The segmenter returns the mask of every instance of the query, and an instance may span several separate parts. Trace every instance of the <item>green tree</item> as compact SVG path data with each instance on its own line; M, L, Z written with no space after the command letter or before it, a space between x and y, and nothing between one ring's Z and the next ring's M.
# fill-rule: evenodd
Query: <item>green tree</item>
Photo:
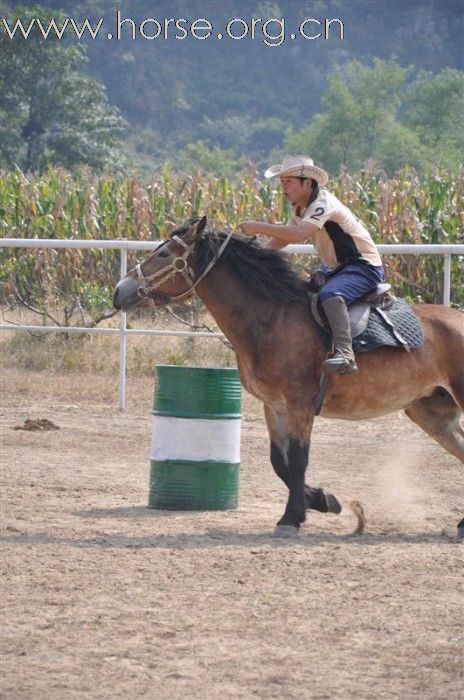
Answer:
M203 141L197 141L188 145L178 153L177 161L177 165L180 170L190 172L199 170L215 174L224 177L230 176L244 166L243 159L238 159L232 149L225 149L216 147L212 147L207 143Z
M450 167L459 165L463 161L464 143L464 72L448 68L435 75L427 72L421 71L409 90L405 105L406 112L404 118L404 123L413 130L427 152L429 160Z
M316 115L310 125L297 132L288 132L286 143L288 150L312 153L334 173L342 166L355 170L367 159L383 160L382 149L388 144L389 155L407 147L404 157L406 163L415 152L416 145L412 135L398 128L396 117L401 101L401 93L409 71L401 67L393 60L383 61L375 58L372 68L364 66L357 61L350 62L344 70L340 70L328 77L327 88L322 100L324 111Z
M13 39L4 30L0 35L0 132L2 136L0 146L0 164L17 165L24 171L41 170L49 164L60 164L69 167L83 163L95 168L118 164L120 140L126 125L116 108L110 106L106 97L105 88L96 80L82 71L86 63L85 48L80 45L71 45L51 32L45 40L35 24L26 39L17 29ZM58 27L62 26L65 17L58 11L51 13L40 6L34 6L28 9L20 7L8 19L10 29L14 27L16 20L21 19L23 27L28 27L31 18L40 18L45 28L53 17Z
M412 130L400 123L396 119L392 119L390 126L380 138L376 146L374 154L375 159L381 164L386 173L393 174L405 166L411 166L420 171L427 164L426 150L420 140L419 136Z
M404 69L393 59L386 61L375 59L371 68L356 61L350 62L346 68L329 76L326 91L322 99L324 111L316 115L309 124L299 131L288 131L286 139L287 150L294 152L307 152L312 154L334 174L342 167L352 170L358 169L367 160L377 161L390 175L406 164L421 169L432 163L444 165L448 168L456 168L462 163L464 148L464 72L448 68L436 75L420 72L414 81L407 83L413 68Z

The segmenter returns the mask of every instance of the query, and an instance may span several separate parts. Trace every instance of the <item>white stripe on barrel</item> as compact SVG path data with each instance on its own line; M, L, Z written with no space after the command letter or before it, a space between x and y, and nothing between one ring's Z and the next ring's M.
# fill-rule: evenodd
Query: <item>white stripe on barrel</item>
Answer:
M217 420L197 419L187 419L154 415L153 420L153 427L150 460L182 460L197 461L202 460L235 463L240 462L240 431L241 423L240 419Z

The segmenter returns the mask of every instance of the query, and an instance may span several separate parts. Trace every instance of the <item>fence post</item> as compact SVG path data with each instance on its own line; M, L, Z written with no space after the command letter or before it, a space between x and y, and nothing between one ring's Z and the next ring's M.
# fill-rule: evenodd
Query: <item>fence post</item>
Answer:
M451 278L451 255L448 253L444 253L444 274L443 297L443 301L444 305L450 306L450 300Z
M126 314L124 311L120 311L120 323L119 346L119 410L124 412L125 406L125 395L126 373ZM121 279L127 272L127 248L122 248L120 251L120 273Z

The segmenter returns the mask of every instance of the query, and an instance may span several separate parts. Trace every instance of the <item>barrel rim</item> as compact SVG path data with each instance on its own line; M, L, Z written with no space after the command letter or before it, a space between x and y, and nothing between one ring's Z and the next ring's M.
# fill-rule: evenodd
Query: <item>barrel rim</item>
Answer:
M238 374L238 368L230 367L223 368L219 367L208 367L188 365L164 364L155 364L155 371L160 368L164 368L184 370L185 369L199 371L203 371L207 370L211 372L232 372Z
M182 466L191 467L197 469L214 466L235 467L240 470L241 461L236 461L230 462L224 459L218 460L207 460L203 459L199 460L177 459L156 459L150 458L150 464L152 469L155 466L165 465L170 467L175 466Z
M230 420L241 419L242 415L241 413L200 413L174 412L174 408L170 411L153 409L151 413L156 416L162 416L174 418L189 419L196 420L194 419L217 420Z

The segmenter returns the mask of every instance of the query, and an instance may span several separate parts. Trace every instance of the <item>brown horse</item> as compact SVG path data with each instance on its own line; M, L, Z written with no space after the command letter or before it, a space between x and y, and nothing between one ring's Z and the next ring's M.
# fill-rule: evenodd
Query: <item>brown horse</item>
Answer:
M288 487L289 495L284 514L277 524L277 534L295 535L309 507L326 512L340 512L340 506L333 496L304 485L314 413L313 406L326 353L310 311L306 283L295 274L282 253L264 248L252 240L240 236L205 230L206 220L195 218L178 229L152 254L119 282L113 295L116 309L129 309L147 296L157 304L184 300L198 294L235 350L241 382L246 389L263 402L271 444L271 462L275 471ZM403 409L408 417L464 464L464 431L460 424L464 403L464 314L443 306L423 305L413 307L422 324L425 341L423 346L411 352L396 348L384 347L357 356L359 372L351 376L331 375L321 414L326 417L353 420L367 419Z

